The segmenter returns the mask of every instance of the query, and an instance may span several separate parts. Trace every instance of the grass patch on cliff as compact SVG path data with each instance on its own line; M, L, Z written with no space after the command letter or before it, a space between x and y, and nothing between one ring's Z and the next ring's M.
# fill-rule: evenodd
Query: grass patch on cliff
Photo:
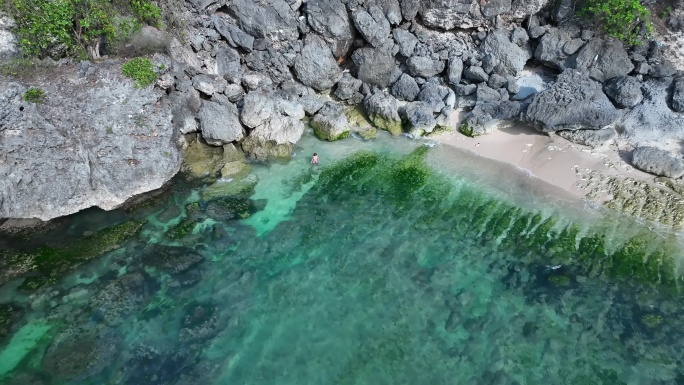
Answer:
M125 40L145 23L159 27L161 22L161 10L149 0L0 0L0 9L8 13L16 22L16 32L22 53L28 57L51 57L55 59L68 56L73 57L98 59L104 42L109 47Z
M654 29L650 21L650 12L648 8L641 4L639 0L596 0L592 1L586 1L579 14L597 21L605 33L609 36L618 38L628 45L639 45L643 43L642 39L645 32L648 36Z
M123 65L122 70L126 76L134 80L135 87L140 88L144 88L155 82L157 78L157 73L152 62L148 59L139 57L130 60Z
M39 88L30 87L24 94L24 100L31 103L40 103L44 100L45 96L46 96L44 91Z

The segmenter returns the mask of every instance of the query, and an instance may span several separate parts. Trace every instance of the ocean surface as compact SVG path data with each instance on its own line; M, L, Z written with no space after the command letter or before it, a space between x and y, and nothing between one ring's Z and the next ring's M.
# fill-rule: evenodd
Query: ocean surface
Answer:
M1 240L7 250L76 250L80 238L131 220L144 222L137 234L103 255L58 274L44 270L50 281L15 279L0 288L0 309L11 309L11 321L0 341L0 384L233 384L248 385L361 384L544 384L684 384L684 305L680 276L681 246L678 234L600 210L535 181L528 173L425 141L384 138L368 142L352 137L338 143L322 143L307 135L290 162L251 167L259 181L251 194L219 197L207 184L188 182L179 175L171 190L145 207L130 212L87 210L69 218L48 234L30 238ZM320 155L319 166L308 164L313 151Z

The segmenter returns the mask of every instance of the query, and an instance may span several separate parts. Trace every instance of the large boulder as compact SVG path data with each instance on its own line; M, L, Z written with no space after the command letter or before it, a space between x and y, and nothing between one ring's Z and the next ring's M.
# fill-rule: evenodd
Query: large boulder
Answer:
M322 140L332 141L345 138L348 136L350 129L348 119L344 112L344 108L340 105L332 102L328 102L323 106L313 118L310 123L317 137Z
M254 41L254 37L246 33L234 24L231 20L215 15L212 19L216 30L228 43L231 47L236 48L240 47L248 52L252 52Z
M240 121L238 109L233 104L229 103L225 105L210 101L203 101L202 106L198 115L199 116L202 135L209 144L218 146L241 140L244 136L244 130Z
M228 12L235 19L242 30L255 38L266 38L273 42L280 42L297 40L299 36L298 23L293 10L285 0L266 0L262 1L242 0L234 0L228 4Z
M457 86L460 82L463 74L463 62L460 57L451 57L448 61L447 75L447 79L449 83L453 86Z
M580 49L571 67L581 71L589 73L590 77L600 82L603 82L612 78L629 74L635 68L623 46L623 43L617 39L591 39Z
M81 382L88 378L99 374L115 360L122 344L121 335L116 330L99 325L84 327L78 327L72 325L55 336L42 357L42 368L56 380Z
M407 21L412 21L416 17L418 13L420 8L421 2L420 0L399 0L401 12L404 20Z
M641 83L636 78L628 76L618 76L607 81L604 85L604 91L611 100L620 108L631 108L640 103L643 99L643 94L641 90Z
M395 28L392 33L396 43L399 47L399 51L403 56L408 57L412 56L415 48L419 41L415 35L408 31L400 28Z
M244 99L243 108L240 114L240 119L245 126L252 129L271 119L275 109L275 104L273 99L265 92L252 91L245 96Z
M427 78L432 77L440 73L444 70L445 66L444 62L440 60L435 60L429 57L421 56L414 56L409 58L406 62L410 75Z
M396 99L379 92L364 98L364 108L369 119L375 127L385 130L394 135L400 135L403 131L402 126L402 122L398 112L398 105Z
M619 117L619 113L602 90L601 84L589 78L587 74L573 70L566 70L558 78L556 83L550 88L534 95L531 103L527 110L524 119L542 132L551 132L561 130L592 129L601 129L615 122Z
M647 145L654 143L674 144L684 140L684 116L679 113L673 112L668 102L672 88L672 79L650 79L642 83L643 101L625 112L623 117L617 124L621 129L621 136L628 140L634 145Z
M310 27L322 36L331 45L334 56L339 58L345 56L352 44L354 36L354 29L350 22L348 14L345 5L339 0L311 0L306 5L306 9L307 21Z
M575 42L581 45L582 41L580 38L581 34L579 27L572 25L549 29L541 38L534 53L535 58L546 65L561 70L569 68L568 59L576 50ZM572 46L575 51L569 50L568 46Z
M678 178L684 175L684 160L676 156L665 150L654 147L645 146L636 148L632 154L632 164L637 168L643 171L656 175L674 178Z
M390 36L390 24L383 12L378 6L371 6L367 9L361 8L354 12L352 16L356 28L370 45L374 47L382 47L388 44Z
M484 103L476 105L474 109L465 117L458 130L466 136L474 137L487 134L499 129L512 126L519 117L521 110L521 103L516 101L506 101L502 102Z
M228 47L224 42L222 47L220 44L216 49L216 73L224 77L225 79L234 83L239 82L242 72L240 55L234 48Z
M482 50L485 55L490 55L498 60L499 66L497 73L504 76L509 75L517 76L523 68L530 56L528 50L510 41L508 31L499 30L488 35L482 46Z
M357 69L357 78L368 84L382 88L387 87L392 83L394 71L397 67L394 58L391 53L386 50L368 47L364 47L355 51L352 55L352 59Z
M437 122L434 116L433 109L429 104L422 102L413 102L407 104L401 111L407 127L408 131L414 135L420 136L426 133L431 133L437 125Z
M140 90L121 73L121 62L109 61L97 65L87 64L88 69L83 75L78 75L78 67L65 65L58 68L60 76L55 76L55 68L36 71L30 86L43 90L46 96L37 103L26 102L24 98L29 86L7 81L0 82L0 138L0 218L35 218L46 220L70 214L95 206L108 210L116 208L133 196L158 189L178 172L182 158L174 137L173 111L176 107L162 89L149 87Z
M420 88L414 78L407 74L402 74L396 83L395 82L391 89L391 93L396 97L401 100L406 101L414 101L420 92Z
M305 44L300 53L297 57L294 64L294 70L298 78L302 83L319 91L333 87L341 77L342 73L329 47L323 39L314 34L310 34L306 37Z

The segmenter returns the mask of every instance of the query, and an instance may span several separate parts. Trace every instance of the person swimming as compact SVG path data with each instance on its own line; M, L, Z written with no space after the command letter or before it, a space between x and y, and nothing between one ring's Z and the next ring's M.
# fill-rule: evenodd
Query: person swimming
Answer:
M314 153L311 159L311 164L315 164L317 165L319 161L318 160L318 154L316 153Z

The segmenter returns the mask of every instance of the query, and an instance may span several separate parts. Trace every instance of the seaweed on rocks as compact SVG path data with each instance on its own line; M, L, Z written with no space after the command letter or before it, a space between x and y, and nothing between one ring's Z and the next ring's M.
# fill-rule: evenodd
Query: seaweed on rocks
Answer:
M42 246L34 249L12 252L8 252L8 256L0 260L0 262L5 264L4 273L0 278L1 284L17 276L29 273L33 274L21 287L30 291L38 288L46 284L52 284L77 266L82 264L119 247L126 241L138 233L146 221L129 221L109 227L92 234L86 235L66 245L54 246Z

